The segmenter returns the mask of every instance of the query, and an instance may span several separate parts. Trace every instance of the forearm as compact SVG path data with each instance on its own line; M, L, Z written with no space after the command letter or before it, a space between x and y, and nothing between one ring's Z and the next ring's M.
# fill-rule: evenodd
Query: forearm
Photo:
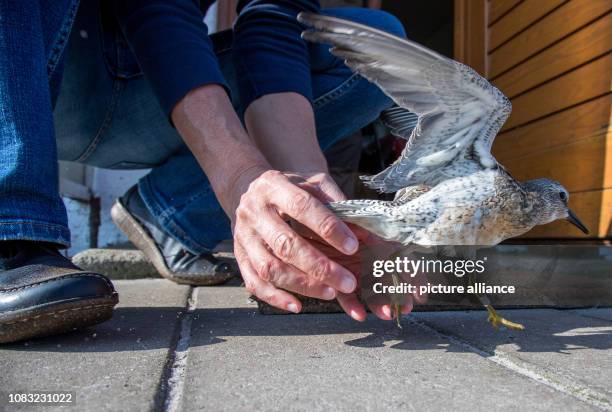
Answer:
M206 174L224 210L231 218L239 203L241 194L255 177L270 169L270 165L244 130L223 88L216 85L208 85L196 89L187 94L173 109L171 115L176 128Z
M277 170L309 173L328 172L327 164L317 140L314 116L312 106L306 98L296 93L274 93L261 97L250 104L245 113L245 122L249 134L271 165Z

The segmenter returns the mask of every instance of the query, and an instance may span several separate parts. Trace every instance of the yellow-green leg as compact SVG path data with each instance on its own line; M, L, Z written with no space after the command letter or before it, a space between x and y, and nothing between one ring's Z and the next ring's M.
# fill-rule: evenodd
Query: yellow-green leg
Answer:
M401 297L399 297L395 294L391 294L390 301L391 299L391 304L395 317L398 328L402 329L401 320L402 306L401 301ZM395 273L392 273L391 275L395 287L398 288L400 284L399 276Z
M509 329L516 330L523 330L525 329L523 325L519 323L513 322L504 318L494 309L489 300L487 296L482 295L474 294L481 304L487 309L488 313L487 321L496 329L498 329L500 325L504 326ZM471 274L469 277L469 285L474 289L474 279Z
M518 323L513 322L504 318L500 315L497 312L490 304L484 304L484 306L488 312L488 317L487 319L495 329L499 328L499 325L502 325L509 329L516 330L523 330L525 329L523 325Z

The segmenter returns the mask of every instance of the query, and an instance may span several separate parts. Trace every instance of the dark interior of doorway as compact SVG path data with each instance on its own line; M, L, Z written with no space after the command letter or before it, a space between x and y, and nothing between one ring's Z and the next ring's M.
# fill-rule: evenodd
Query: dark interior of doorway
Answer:
M453 36L454 0L384 0L382 3L382 9L387 11L398 17L402 22L406 30L408 38L426 46L448 57L453 57Z

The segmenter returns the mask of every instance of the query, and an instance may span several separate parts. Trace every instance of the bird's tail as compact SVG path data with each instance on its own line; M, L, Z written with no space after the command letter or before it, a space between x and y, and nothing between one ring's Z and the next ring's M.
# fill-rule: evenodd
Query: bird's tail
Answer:
M377 214L372 208L385 203L384 201L366 199L358 199L356 200L351 200L328 203L328 208L332 210L336 215L342 218L358 216L369 217L375 216Z
M388 217L381 211L381 207L388 203L384 201L362 199L364 200L351 200L331 203L327 205L334 213L338 217L347 222L355 224L385 239L394 240L397 236L396 230Z

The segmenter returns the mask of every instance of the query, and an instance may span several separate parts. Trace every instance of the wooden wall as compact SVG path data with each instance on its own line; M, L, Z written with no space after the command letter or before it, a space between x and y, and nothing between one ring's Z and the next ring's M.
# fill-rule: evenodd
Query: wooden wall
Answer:
M549 177L560 181L570 192L570 205L591 230L591 238L612 238L612 129L610 125L612 97L611 91L612 77L612 0L456 0L456 40L464 44L456 46L457 57L469 64L474 65L512 100L513 112L494 145L494 154L519 180L541 177ZM580 232L565 222L557 222L533 230L526 236L542 238L572 238L583 237ZM484 8L467 16L460 12L475 4ZM465 30L474 30L476 34L461 33L457 23L465 25ZM464 50L479 48L487 52L467 54ZM471 16L472 24L467 25Z

